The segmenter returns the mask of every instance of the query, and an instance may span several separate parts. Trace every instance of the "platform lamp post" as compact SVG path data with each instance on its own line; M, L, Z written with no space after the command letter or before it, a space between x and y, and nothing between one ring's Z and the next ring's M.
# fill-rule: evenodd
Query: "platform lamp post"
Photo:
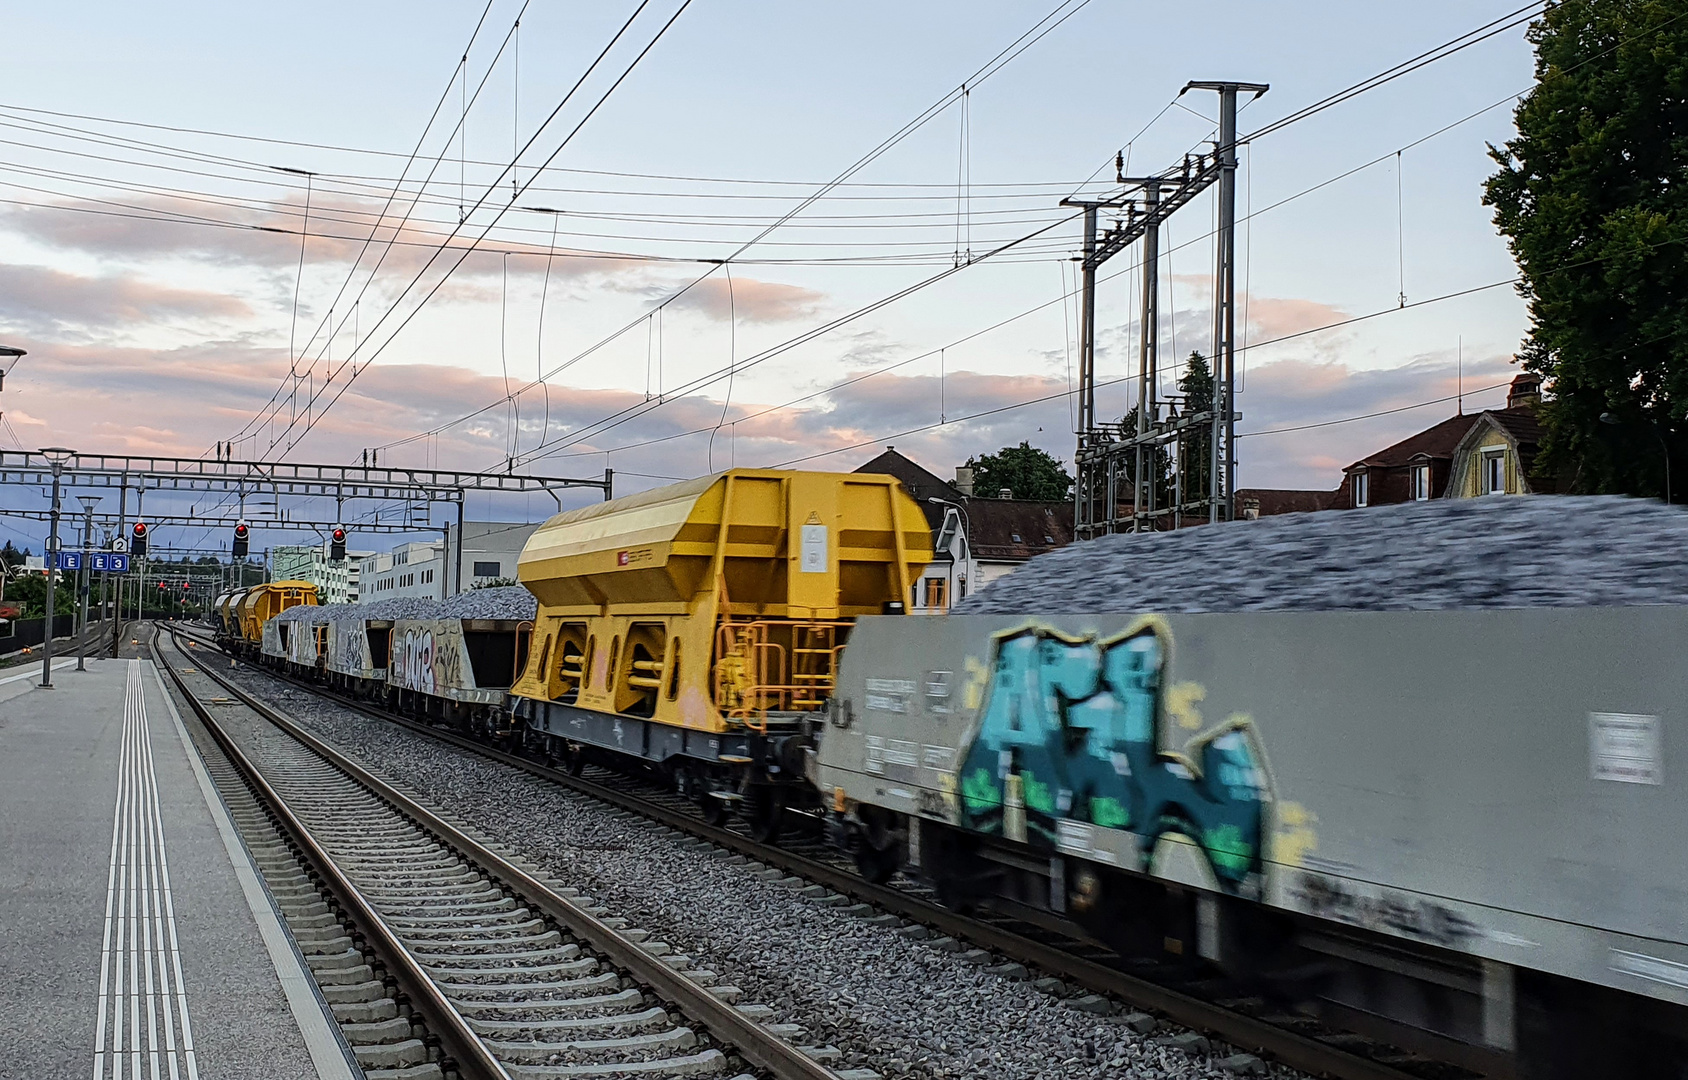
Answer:
M59 553L58 533L61 513L61 479L65 463L77 453L73 450L61 447L48 447L40 451L50 464L53 478L51 509L51 521L47 556L44 560L47 576L45 606L45 629L41 689L52 689L51 666L55 611L55 566Z
M85 513L83 552L84 565L81 574L81 632L78 639L78 656L77 671L85 671L86 648L88 628L89 596L92 582L92 569L87 565L93 536L93 516L94 508L103 497L95 495L79 495L78 500L82 503Z

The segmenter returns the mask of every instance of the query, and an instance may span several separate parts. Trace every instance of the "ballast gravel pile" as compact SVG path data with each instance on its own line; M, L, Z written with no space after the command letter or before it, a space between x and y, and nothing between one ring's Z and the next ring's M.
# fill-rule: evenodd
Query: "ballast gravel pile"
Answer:
M1688 513L1662 503L1614 496L1499 497L1446 499L1345 511L1293 514L1195 527L1168 533L1118 534L1066 547L1036 558L954 606L955 614L1214 612L1253 610L1415 610L1688 604Z
M350 605L348 613L354 615L361 612L362 616L367 619L395 620L406 619L432 619L438 617L440 602L429 598L415 597L393 597L358 605Z
M446 619L531 620L537 611L537 599L523 585L511 585L468 590L445 600L440 606L437 618Z
M513 856L534 861L559 883L574 886L625 919L745 992L741 1001L766 1004L775 1011L769 1022L800 1025L799 1044L837 1047L842 1056L827 1063L836 1070L870 1068L889 1080L1111 1080L1220 1080L1237 1075L1217 1063L1236 1050L1218 1045L1191 1053L1157 1041L1167 1033L1139 1034L1122 1015L1092 1015L1025 981L990 973L964 959L801 896L798 890L763 877L757 864L734 865L710 847L695 847L681 835L511 768L438 743L243 669L236 676L315 732L448 815L497 837ZM1273 1065L1265 1075L1290 1079L1301 1074Z

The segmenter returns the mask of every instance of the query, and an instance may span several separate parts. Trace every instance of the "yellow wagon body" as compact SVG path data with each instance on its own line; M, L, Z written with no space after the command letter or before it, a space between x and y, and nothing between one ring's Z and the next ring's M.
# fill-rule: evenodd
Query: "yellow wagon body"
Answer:
M738 469L556 515L530 537L518 564L519 581L537 596L539 605L526 667L512 691L517 696L704 731L765 730L769 717L815 709L829 696L840 653L853 618L908 601L910 581L932 558L932 536L919 506L892 476Z

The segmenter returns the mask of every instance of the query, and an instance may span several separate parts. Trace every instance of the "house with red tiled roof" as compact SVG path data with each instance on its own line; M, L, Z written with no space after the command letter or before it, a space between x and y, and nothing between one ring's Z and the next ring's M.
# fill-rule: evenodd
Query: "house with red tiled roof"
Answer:
M857 468L855 472L895 476L922 507L934 537L934 562L924 569L914 585L909 611L938 613L1036 556L1073 541L1073 503L975 496L967 469L958 469L958 482L946 481L889 446L884 452Z
M1530 478L1543 430L1535 412L1540 400L1540 378L1524 373L1514 378L1505 408L1471 414L1459 413L1364 457L1345 468L1342 484L1332 491L1240 488L1237 493L1238 517L1250 518L1333 509L1352 509L1446 497L1457 498L1493 494L1528 494L1543 490L1543 481Z
M1489 494L1530 494L1553 488L1539 477L1532 479L1533 466L1544 431L1532 407L1528 403L1502 410L1482 412L1454 450L1447 493L1451 497L1472 497ZM1509 395L1509 407L1515 396Z
M1535 413L1540 400L1540 379L1533 374L1520 374L1513 379L1505 409L1455 415L1347 467L1339 507L1353 508L1447 497L1458 498L1492 494L1527 494L1535 491L1528 479L1543 430Z

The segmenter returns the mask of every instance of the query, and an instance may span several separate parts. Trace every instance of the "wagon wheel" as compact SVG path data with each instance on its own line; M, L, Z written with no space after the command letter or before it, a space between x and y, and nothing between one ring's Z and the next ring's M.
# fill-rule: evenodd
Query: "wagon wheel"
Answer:
M772 788L763 786L754 788L747 796L747 822L751 836L758 843L773 845L779 843L785 804L784 796Z
M702 793L699 801L701 813L705 823L715 827L723 827L731 816L731 807L728 800L720 798L712 791L706 790Z
M858 873L866 880L875 884L882 884L890 880L904 862L903 836L887 822L883 813L875 812L864 816L864 828L856 835L852 853Z

